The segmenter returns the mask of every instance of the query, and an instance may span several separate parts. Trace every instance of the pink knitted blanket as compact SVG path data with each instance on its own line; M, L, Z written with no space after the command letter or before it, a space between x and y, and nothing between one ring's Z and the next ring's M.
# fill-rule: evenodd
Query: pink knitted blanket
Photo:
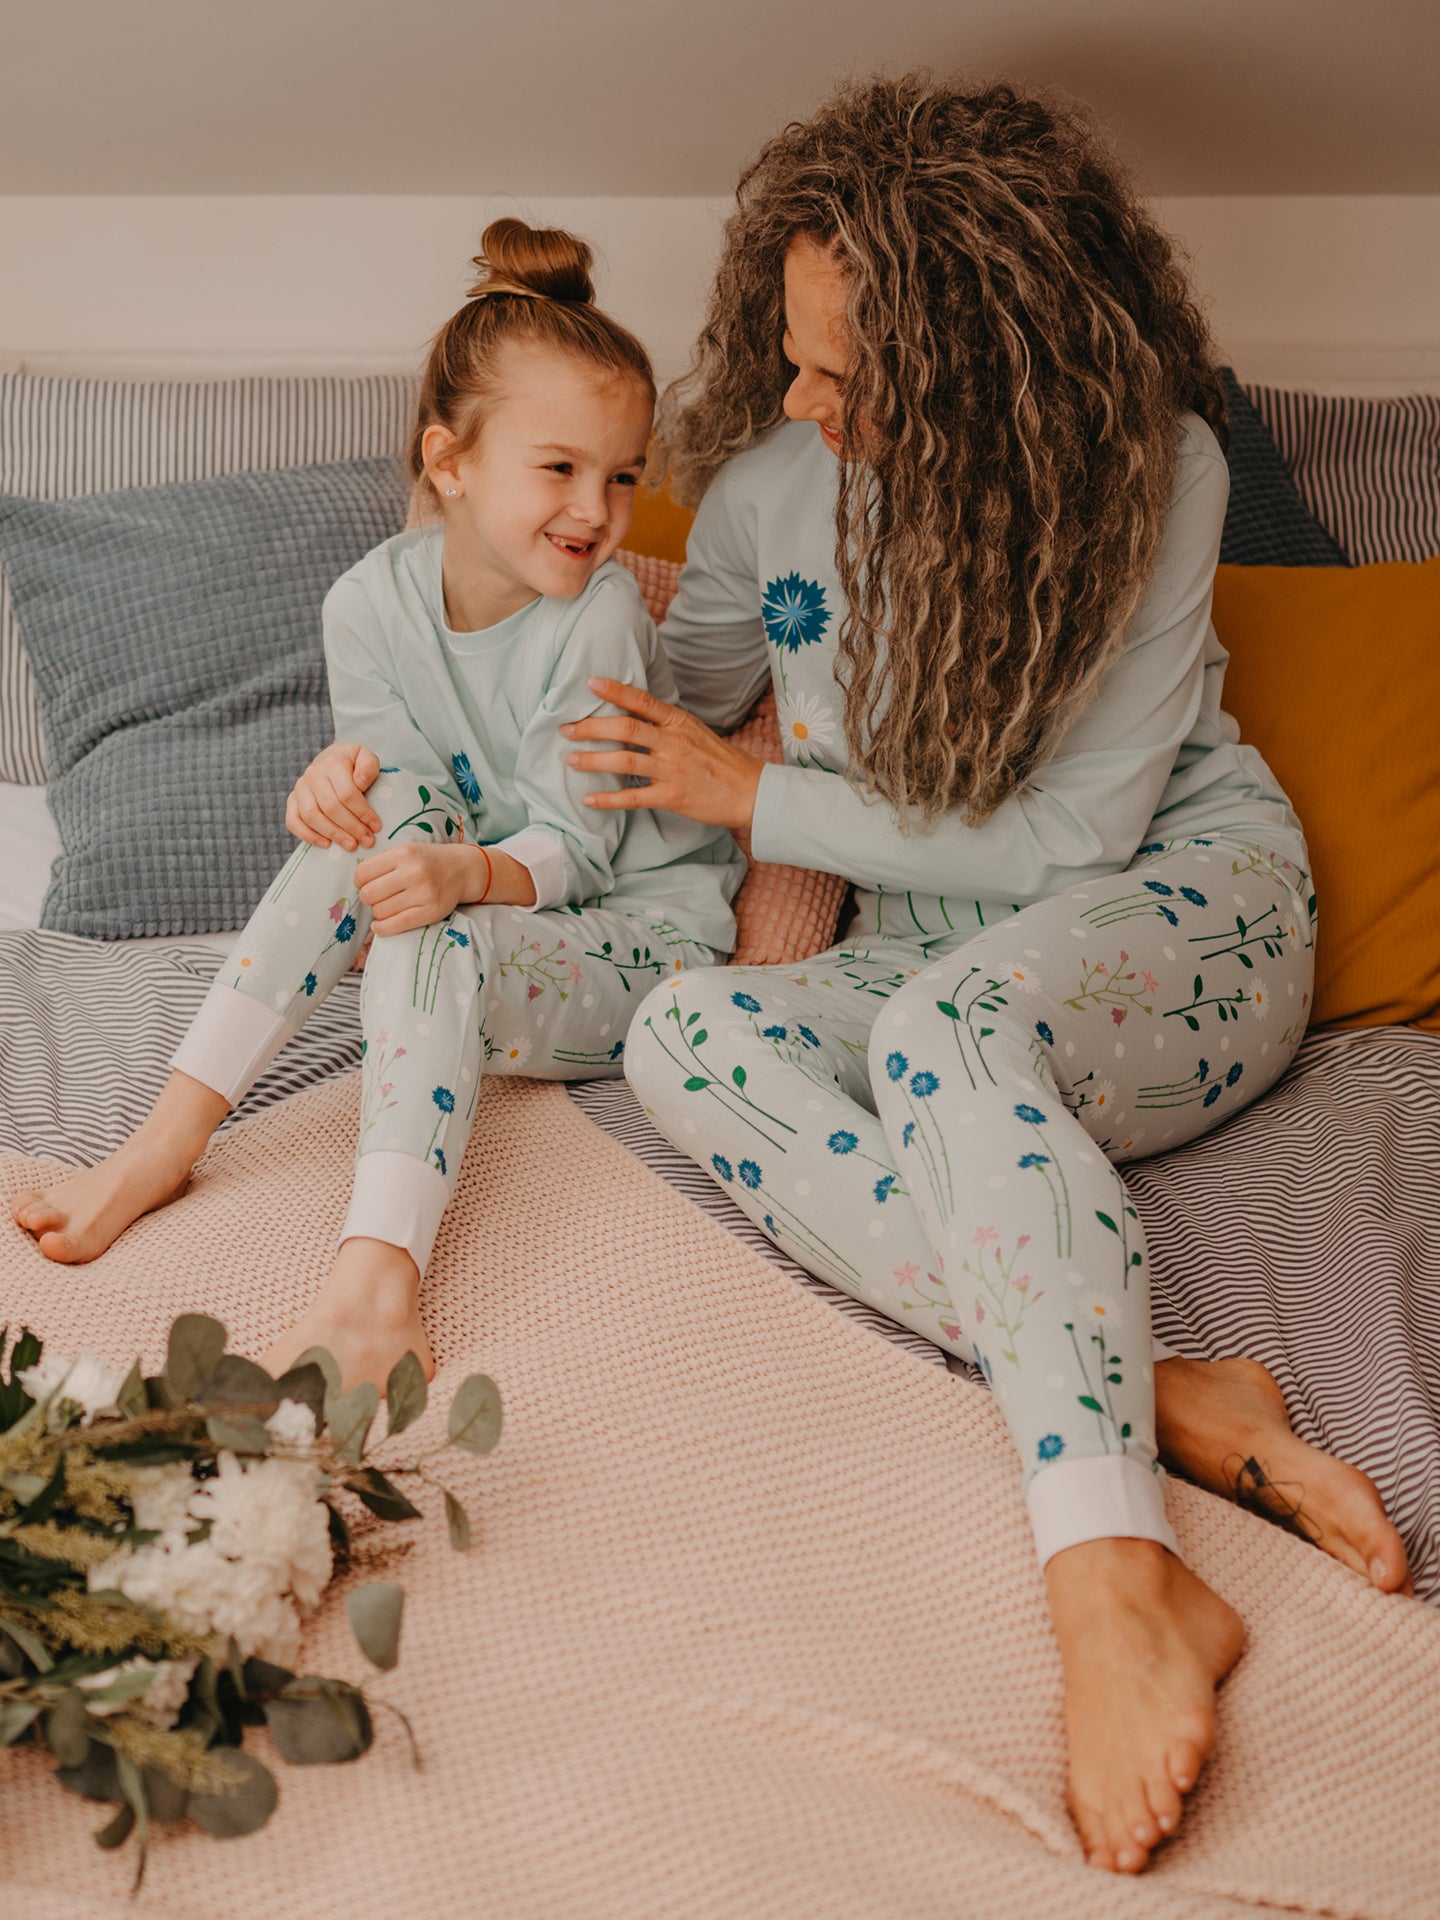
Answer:
M276 1767L283 1798L270 1826L250 1840L219 1844L192 1830L160 1837L138 1905L124 1899L129 1866L88 1841L105 1815L54 1788L37 1751L0 1753L0 1912L37 1920L154 1915L173 1920L387 1920L404 1913L522 1920L1104 1920L1131 1915L1216 1920L1254 1906L1384 1920L1440 1913L1440 1622L1414 1602L1380 1599L1313 1549L1192 1489L1175 1488L1172 1505L1187 1556L1250 1622L1250 1649L1223 1693L1219 1747L1181 1835L1140 1881L1115 1881L1084 1868L1065 1815L1058 1665L1019 1500L1017 1466L988 1395L912 1360L807 1296L653 1177L551 1086L490 1082L425 1301L442 1368L437 1408L463 1372L483 1366L506 1396L506 1435L494 1456L457 1461L454 1480L479 1524L473 1553L453 1554L437 1520L398 1569L410 1595L400 1667L375 1687L412 1717L426 1758L419 1774L383 1714L375 1751L352 1769ZM0 1228L0 1319L29 1321L61 1350L86 1345L157 1366L173 1314L199 1305L220 1314L243 1349L263 1348L322 1273L342 1212L358 1090L354 1077L325 1085L241 1126L215 1147L188 1195L85 1270L49 1266L7 1219ZM333 1597L310 1635L317 1670L367 1678ZM34 1179L33 1163L0 1159L0 1194Z

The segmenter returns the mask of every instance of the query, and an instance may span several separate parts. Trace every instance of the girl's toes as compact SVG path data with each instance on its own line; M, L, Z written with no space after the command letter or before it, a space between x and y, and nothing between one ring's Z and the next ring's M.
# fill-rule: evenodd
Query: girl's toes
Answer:
M1168 1837L1178 1830L1183 1810L1180 1795L1167 1775L1157 1773L1146 1781L1147 1800L1156 1825L1162 1835Z
M1072 1799L1070 1803L1070 1811L1081 1840L1087 1863L1105 1871L1114 1871L1113 1853L1104 1821L1097 1811L1080 1805Z
M12 1216L21 1227L30 1232L40 1232L62 1224L64 1217L60 1210L41 1193L30 1193L18 1196L12 1207Z
M1178 1793L1183 1795L1193 1788L1199 1776L1202 1757L1199 1749L1194 1743L1187 1741L1178 1741L1171 1747L1167 1756L1167 1769L1171 1780Z
M84 1258L81 1250L70 1235L57 1231L40 1232L38 1239L39 1250L47 1258L58 1263L75 1263Z

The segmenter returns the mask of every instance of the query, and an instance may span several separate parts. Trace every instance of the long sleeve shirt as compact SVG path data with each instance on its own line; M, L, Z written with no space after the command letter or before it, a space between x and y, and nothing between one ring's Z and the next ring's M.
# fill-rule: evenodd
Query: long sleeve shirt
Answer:
M1306 858L1302 831L1276 779L1220 706L1226 656L1211 625L1212 587L1228 493L1228 471L1218 444L1203 420L1183 417L1173 497L1147 591L1098 687L1034 774L981 824L969 825L956 810L927 825L915 816L903 833L894 808L845 779L844 696L835 674L844 602L834 565L837 466L813 425L789 422L723 467L704 498L689 539L686 566L662 634L684 705L721 731L737 723L769 680L775 685L786 761L761 775L751 836L754 857L836 872L855 883L858 913L847 934L946 940L1083 882L1124 869L1145 843L1216 834L1253 838L1303 869Z
M599 904L677 929L682 935L726 953L735 942L731 901L744 874L744 860L728 832L651 809L592 809L581 804L584 793L626 784L620 776L581 772L566 765L561 723L618 711L597 699L587 681L601 675L674 701L677 693L663 650L631 574L615 563L605 564L572 601L539 597L502 622L479 632L456 632L445 623L440 528L403 533L377 547L337 581L323 604L324 643L337 736L369 746L385 765L416 774L463 811L471 839L507 852L528 869L536 886L535 908Z

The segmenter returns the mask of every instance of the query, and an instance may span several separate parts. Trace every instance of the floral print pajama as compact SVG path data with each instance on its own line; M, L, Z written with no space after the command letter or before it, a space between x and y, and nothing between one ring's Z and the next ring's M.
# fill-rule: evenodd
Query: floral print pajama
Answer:
M1230 835L1144 846L1128 871L1077 886L970 934L838 946L799 966L689 972L649 996L632 1027L625 1068L640 1099L670 1140L702 1163L772 1239L808 1269L984 1370L1021 1454L1041 1559L1083 1539L1130 1533L1172 1544L1157 1468L1146 1240L1118 1167L1206 1134L1273 1085L1305 1033L1313 979L1312 900L1306 875L1273 852Z
M460 1166L485 1071L567 1080L619 1074L628 1020L655 982L714 963L715 953L662 921L649 922L602 906L560 907L537 912L500 904L460 908L443 922L373 941L362 987L363 1066L358 1163L364 1170L342 1238L361 1232L408 1247L422 1272ZM219 974L173 1064L236 1102L353 963L370 931L371 915L355 890L354 867L388 843L459 844L465 815L455 796L411 775L387 769L366 796L382 820L374 851L300 845L267 891Z

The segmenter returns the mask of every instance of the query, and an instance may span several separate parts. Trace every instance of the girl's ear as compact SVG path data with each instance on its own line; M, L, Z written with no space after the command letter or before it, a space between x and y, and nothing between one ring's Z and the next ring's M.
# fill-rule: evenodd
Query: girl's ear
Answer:
M437 493L442 499L448 496L450 489L460 490L460 479L458 471L458 445L455 434L442 425L434 424L426 428L422 437L421 451L426 471Z

